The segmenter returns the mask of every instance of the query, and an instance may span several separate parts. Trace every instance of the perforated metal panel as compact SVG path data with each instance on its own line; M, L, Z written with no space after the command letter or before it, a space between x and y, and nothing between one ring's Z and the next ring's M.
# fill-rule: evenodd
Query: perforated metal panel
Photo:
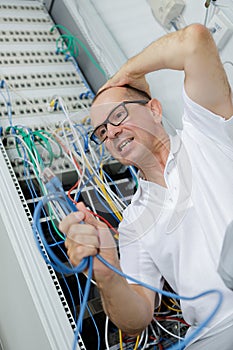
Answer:
M35 244L31 229L32 217L29 209L30 201L26 200L19 183L24 177L21 167L20 162L14 162L16 143L10 138L3 143L0 139L0 189L0 256L1 268L0 277L1 281L0 296L0 337L4 350L36 349L40 350L71 349L76 325L57 277L52 267L45 265ZM87 91L82 79L77 73L72 63L66 61L55 53L55 42L58 35L58 31L50 32L53 22L41 2L37 1L0 1L0 41L1 45L0 60L0 79L9 86L12 109L12 118L15 125L26 125L33 128L38 128L52 127L62 118L62 114L59 110L51 116L48 110L48 100L56 94L60 94L71 111L88 107L90 103L88 99L84 101L79 98L81 92ZM4 139L5 130L9 123L4 99L1 95L0 102L0 121L1 135ZM57 165L61 172L68 168L66 162L62 159ZM86 349L80 336L78 343L78 349Z

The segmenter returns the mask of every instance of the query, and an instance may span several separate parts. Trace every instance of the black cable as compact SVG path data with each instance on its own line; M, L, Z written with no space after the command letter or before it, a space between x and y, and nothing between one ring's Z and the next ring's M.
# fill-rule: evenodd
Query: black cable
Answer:
M52 0L50 6L48 10L48 12L50 15L55 1L55 0Z

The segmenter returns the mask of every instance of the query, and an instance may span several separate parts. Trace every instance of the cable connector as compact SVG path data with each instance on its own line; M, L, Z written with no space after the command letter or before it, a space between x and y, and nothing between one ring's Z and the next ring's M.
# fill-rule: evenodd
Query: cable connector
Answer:
M73 202L68 198L64 190L61 182L58 177L54 174L50 168L45 168L42 173L41 175L41 179L44 184L46 188L48 193L51 197L50 205L53 211L53 213L57 221L60 222L63 218L69 214L74 211L77 211L77 209Z
M71 55L70 54L66 54L64 60L66 62L70 59Z
M6 81L2 80L0 82L0 87L1 89L5 87L5 82Z

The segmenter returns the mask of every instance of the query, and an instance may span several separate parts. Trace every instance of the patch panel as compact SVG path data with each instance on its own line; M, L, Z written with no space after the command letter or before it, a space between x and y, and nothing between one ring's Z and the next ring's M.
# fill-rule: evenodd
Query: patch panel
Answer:
M64 158L60 158L60 159L55 161L53 166L51 167L54 173L59 176L64 178L67 174L70 178L71 172L74 172L74 168L71 162ZM18 155L14 154L14 156L16 156L11 159L12 166L17 177L18 181L22 181L24 182L29 179L34 179L34 174L31 170L30 174L30 178L29 176L25 176L25 168L22 161L18 160ZM13 155L8 148L8 154L9 154L11 158ZM46 157L44 155L44 161L46 161ZM30 199L29 201L27 200L28 203L30 203Z
M0 43L4 43L11 44L19 43L23 44L28 43L55 43L56 39L55 35L53 33L49 33L49 31L35 31L31 32L27 31L7 31L9 32L4 31L0 31Z
M5 80L9 89L10 102L12 106L12 119L13 125L21 125L35 129L49 129L59 127L59 121L64 122L64 115L59 109L55 112L48 113L48 103L56 93L61 95L69 110L73 112L82 112L83 108L88 108L91 101L89 99L83 100L79 99L80 93L87 90L82 81L81 77L76 73L73 64L64 61L64 56L55 54L55 41L58 36L57 29L50 34L50 28L53 24L44 7L37 1L4 1L0 0L0 41L1 45L0 60L0 67L1 79ZM17 152L15 138L10 136L6 137L4 130L9 124L6 108L6 101L0 96L0 123L2 136L0 140L1 148L0 156L4 154L9 173L9 177L13 178L18 190L18 197L31 224L32 222L32 213L35 201L27 187L26 181L34 181L35 177L32 170L28 169L28 176ZM52 315L45 305L40 306L44 312L43 319L54 317L54 321L51 320L51 333L47 327L46 332L52 340L51 344L43 348L56 349L70 349L76 324L64 291L61 287L59 278L51 266L47 266L51 279L47 283L41 282L48 291L48 298L52 296L50 289L52 283L55 287L64 312L60 315L59 306L55 309L56 317ZM54 171L68 183L75 180L75 174L73 166L67 158L61 156L53 163ZM39 144L38 146L42 159L46 161L47 153ZM58 335L65 325L66 333L62 335L61 341L57 344ZM85 346L80 336L77 347L84 350ZM25 241L25 231L23 228L22 232L21 244ZM50 299L48 309L54 304L54 300ZM14 312L14 319L19 316L22 322L22 316ZM52 339L55 327L58 330L56 336ZM7 96L7 92L4 88L1 92ZM62 326L56 327L61 319ZM1 184L6 176L1 176ZM39 348L34 340L34 348ZM64 339L68 338L67 342L64 347ZM27 254L23 259L27 261ZM30 276L30 271L25 273ZM68 331L72 328L71 335ZM30 329L29 323L26 329ZM39 190L37 185L34 189ZM40 265L41 261L35 263ZM1 311L3 305L0 303ZM71 340L69 348L67 345ZM54 124L50 124L53 119ZM17 236L21 234L17 231Z
M5 58L8 60L8 64L11 64L10 60L13 58L19 58L26 57L30 59L33 58L40 58L40 57L45 59L46 58L51 58L55 56L59 56L55 53L55 50L51 51L39 51L33 50L35 51L1 51L0 54L0 61ZM61 62L64 62L64 59L61 59ZM48 63L46 62L40 62L43 63ZM63 58L62 55L61 57Z
M44 73L40 74L38 73L27 75L19 75L5 76L4 78L10 85L15 90L19 89L21 90L26 89L49 88L53 88L71 86L76 86L82 83L78 78L75 73L67 72L63 72L61 73Z
M48 105L49 97L45 98L31 98L29 102L23 99L13 99L12 104L12 116L25 116L29 117L29 115L33 116L34 115L48 115ZM79 110L83 108L89 108L91 104L91 99L85 99L83 100L79 99L78 95L71 95L69 96L63 96L62 99L66 104L69 111L72 112ZM5 108L5 103L0 99L0 117L7 117L7 112ZM62 113L58 108L57 114L58 112ZM51 98L53 96L51 93ZM50 113L51 118L52 113Z
M31 5L16 5L4 4L0 4L0 10L17 10L15 11L22 10L32 10L37 12L40 11L46 12L44 6L42 5L39 6L35 5L29 6Z
M0 63L1 66L8 65L25 65L29 64L32 65L51 64L63 64L65 60L60 57L58 57L46 58L46 59L38 57L39 58L34 57L32 58L20 58L2 59Z
M48 36L53 37L57 36L57 35L56 31L55 31L51 33L50 31L46 30L36 30L38 31L30 30L32 31L24 30L1 30L0 32L1 36L12 37L22 37L27 36L25 37L32 36L45 36L45 38Z
M4 24L8 23L12 24L13 23L19 23L24 24L22 23L39 24L49 23L51 24L53 23L49 17L45 18L38 18L14 17L1 17L0 20L0 24Z

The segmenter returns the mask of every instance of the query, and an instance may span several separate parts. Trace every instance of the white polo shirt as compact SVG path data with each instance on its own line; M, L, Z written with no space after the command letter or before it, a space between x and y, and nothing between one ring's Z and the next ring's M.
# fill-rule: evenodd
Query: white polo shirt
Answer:
M222 291L224 298L221 308L204 332L218 325L218 332L229 324L233 324L233 292L226 288L217 271L223 238L227 227L233 219L233 117L227 121L193 102L183 90L184 105L183 130L175 136L170 137L171 147L164 174L167 189L157 184L140 179L138 188L129 206L124 212L122 221L119 227L120 234L119 239L121 262L122 269L126 274L161 289L165 278L176 293L183 296L194 296L211 289L217 289ZM194 327L206 319L214 308L217 300L214 294L192 301L180 301L184 319Z

